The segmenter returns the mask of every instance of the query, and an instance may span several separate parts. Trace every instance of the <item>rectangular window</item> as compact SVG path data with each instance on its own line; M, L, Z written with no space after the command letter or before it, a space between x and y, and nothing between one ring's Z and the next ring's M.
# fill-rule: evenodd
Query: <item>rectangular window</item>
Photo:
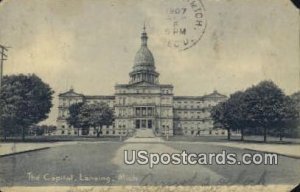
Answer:
M142 120L142 126L140 127L145 128L146 128L146 120Z
M140 108L138 106L136 109L136 115L139 116L140 116Z
M142 107L142 115L145 116L146 116L146 108L144 107Z
M136 120L136 128L140 128L140 120Z
M152 116L152 108L150 106L148 109L148 115L151 116Z

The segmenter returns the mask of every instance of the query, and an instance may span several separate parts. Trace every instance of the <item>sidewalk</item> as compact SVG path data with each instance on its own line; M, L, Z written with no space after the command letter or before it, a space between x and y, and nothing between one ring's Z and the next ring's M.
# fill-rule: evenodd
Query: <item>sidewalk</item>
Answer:
M276 153L282 155L293 157L300 158L300 144L256 144L230 143L224 143L223 146L233 147L247 149L258 151Z
M74 144L78 142L56 142L54 143L0 143L0 157L12 154L26 152L46 149L51 147L55 147L65 145Z
M300 144L266 144L262 143L258 144L245 143L231 142L191 142L189 143L202 144L207 144L219 146L223 146L235 148L250 150L265 152L274 153L281 155L287 156L295 158L300 159Z

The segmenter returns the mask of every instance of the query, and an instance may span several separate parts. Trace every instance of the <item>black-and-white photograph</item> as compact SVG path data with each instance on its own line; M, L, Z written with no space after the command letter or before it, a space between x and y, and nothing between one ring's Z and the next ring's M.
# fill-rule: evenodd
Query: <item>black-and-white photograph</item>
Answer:
M0 192L19 191L66 191L70 192L115 191L252 191L300 191L300 17L299 0L154 0L28 0L24 1L2 0L0 4Z

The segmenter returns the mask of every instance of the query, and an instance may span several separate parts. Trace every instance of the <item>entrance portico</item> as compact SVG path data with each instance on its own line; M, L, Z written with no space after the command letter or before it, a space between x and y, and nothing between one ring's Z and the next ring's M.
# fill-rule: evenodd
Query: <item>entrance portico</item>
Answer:
M153 106L136 106L134 107L135 115L135 128L138 129L151 129L153 128L155 124L154 123L154 115L155 107Z
M153 127L153 119L136 119L135 122L135 128L138 129L142 129L147 128L152 129Z

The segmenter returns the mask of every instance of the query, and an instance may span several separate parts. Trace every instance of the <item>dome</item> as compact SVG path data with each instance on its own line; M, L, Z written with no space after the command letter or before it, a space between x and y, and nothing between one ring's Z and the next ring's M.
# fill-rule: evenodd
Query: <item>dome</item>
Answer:
M134 68L139 67L137 66L144 67L153 67L154 69L154 58L151 52L148 48L147 46L141 46L141 47L138 51L135 56L134 63Z
M153 70L155 69L154 58L150 50L148 49L147 44L148 37L146 32L145 31L145 27L144 30L141 36L141 46L137 53L136 53L134 61L134 65L133 69L136 71L137 70Z
M130 84L133 84L142 82L146 82L152 84L157 84L158 82L158 78L159 74L155 70L155 65L154 58L150 50L148 49L147 44L148 37L144 26L144 31L142 32L141 39L141 46L140 48L137 52L135 56L134 61L133 71L129 73L130 79Z

